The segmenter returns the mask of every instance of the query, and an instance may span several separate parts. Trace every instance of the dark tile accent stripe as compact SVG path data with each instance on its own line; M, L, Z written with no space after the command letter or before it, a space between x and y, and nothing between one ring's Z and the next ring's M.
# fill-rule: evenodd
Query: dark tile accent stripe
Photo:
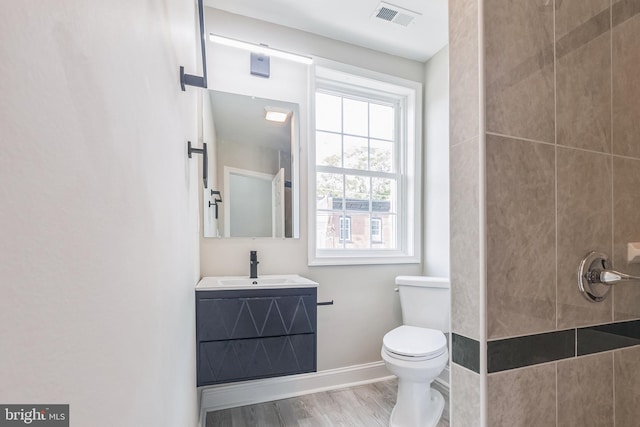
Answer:
M489 373L497 372L548 362L633 346L640 345L640 320L634 320L601 325L546 333L492 341L487 342L487 361Z
M477 373L480 373L480 346L478 341L458 334L452 333L452 361L457 364L462 366Z
M491 341L487 342L487 361L488 373L492 373L580 356L632 346L640 345L640 320L634 320L603 325L559 331ZM452 333L452 361L458 364L479 374L479 342L461 335Z
M487 354L488 372L491 373L568 358L575 356L575 329L539 334L493 341L488 341Z
M632 346L640 344L640 320L624 322L577 329L577 355L579 356L626 347Z

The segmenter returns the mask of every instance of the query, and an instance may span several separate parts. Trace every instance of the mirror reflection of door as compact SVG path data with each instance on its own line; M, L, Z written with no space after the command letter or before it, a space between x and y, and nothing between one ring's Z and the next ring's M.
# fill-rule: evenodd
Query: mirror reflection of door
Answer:
M225 167L225 192L228 196L225 208L225 218L229 218L225 223L225 236L242 237L285 237L285 188L284 171L282 167L275 176L244 169Z
M285 236L285 173L284 168L281 168L272 181L272 221L273 219L272 227L273 237L281 238Z

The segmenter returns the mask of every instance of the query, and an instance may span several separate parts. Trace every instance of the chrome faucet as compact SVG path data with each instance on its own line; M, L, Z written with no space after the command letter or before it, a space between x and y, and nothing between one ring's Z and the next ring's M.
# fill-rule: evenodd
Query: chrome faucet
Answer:
M591 302L599 302L604 300L610 292L613 285L629 282L640 282L640 277L632 276L612 269L607 255L600 252L590 252L581 262L578 269L578 286L583 295Z
M257 259L257 251L250 251L250 277L248 278L254 279L258 278L258 266L259 262Z

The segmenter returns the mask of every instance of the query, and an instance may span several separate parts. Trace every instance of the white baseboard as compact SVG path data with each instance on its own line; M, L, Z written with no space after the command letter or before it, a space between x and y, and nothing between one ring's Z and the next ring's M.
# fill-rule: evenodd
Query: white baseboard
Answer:
M207 412L259 403L282 399L334 389L370 383L393 378L382 361L371 363L321 371L312 373L241 382L203 388L201 398L200 421L201 426L205 427Z
M435 381L439 383L448 390L449 386L450 382L449 383L450 375L450 369L449 365L447 365L437 378L433 381Z

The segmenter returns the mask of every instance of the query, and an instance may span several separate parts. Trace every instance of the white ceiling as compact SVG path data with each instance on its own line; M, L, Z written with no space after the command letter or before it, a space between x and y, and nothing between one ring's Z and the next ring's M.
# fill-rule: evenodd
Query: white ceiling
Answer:
M204 0L207 6L301 30L387 53L423 62L428 59L446 45L448 40L447 9L449 0L392 0L384 2L421 14L407 27L373 18L371 18L381 0Z

